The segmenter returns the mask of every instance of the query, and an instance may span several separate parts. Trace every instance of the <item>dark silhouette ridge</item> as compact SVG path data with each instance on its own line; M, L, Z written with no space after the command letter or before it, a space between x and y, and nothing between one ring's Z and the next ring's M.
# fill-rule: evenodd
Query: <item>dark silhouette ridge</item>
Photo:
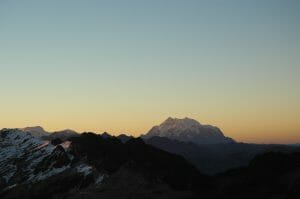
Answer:
M208 180L206 176L199 173L197 169L181 157L161 150L148 145L140 138L135 138L131 139L124 144L121 141L114 137L109 137L105 139L102 136L89 133L83 133L80 137L72 139L72 147L76 155L86 157L89 162L99 168L104 169L110 173L117 171L121 166L129 162L133 162L141 173L142 172L151 179L159 178L165 181L174 188L179 189L186 189L187 187L191 187L201 183L201 178Z
M215 177L217 186L220 193L219 194L221 198L270 198L300 198L300 152L290 153L274 152L270 152L265 154L259 155L254 158L247 167L233 170L226 172Z

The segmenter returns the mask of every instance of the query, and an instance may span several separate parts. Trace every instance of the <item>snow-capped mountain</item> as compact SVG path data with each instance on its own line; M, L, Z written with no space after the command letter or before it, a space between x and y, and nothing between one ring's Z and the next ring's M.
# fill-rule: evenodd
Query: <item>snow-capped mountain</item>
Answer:
M186 142L192 142L198 144L208 144L229 143L234 142L232 138L225 137L221 130L217 127L209 125L202 125L197 121L193 119L188 118L180 119L170 117L158 126L154 126L143 138L149 138L157 136L160 137L166 137L168 138Z
M104 176L98 172L90 165L84 161L80 160L75 160L74 156L69 149L71 143L68 141L56 146L51 144L49 141L45 141L38 137L34 137L31 133L25 132L19 129L2 129L0 132L0 195L14 188L21 187L33 186L44 182L55 177L63 176L63 178L68 178L73 176L77 176L77 180L81 183L85 182L88 178L92 178L94 182L99 181L98 179Z
M46 131L40 126L36 126L32 127L28 127L20 129L21 130L27 132L31 134L35 137L41 137L50 135L50 133Z

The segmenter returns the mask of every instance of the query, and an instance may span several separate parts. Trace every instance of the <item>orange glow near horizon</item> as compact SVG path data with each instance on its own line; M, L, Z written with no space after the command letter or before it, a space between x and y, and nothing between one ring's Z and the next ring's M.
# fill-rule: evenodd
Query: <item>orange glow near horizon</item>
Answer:
M29 0L25 1L8 1L0 1L0 128L15 128L40 125L50 132L69 128L79 132L88 131L99 133L106 131L115 135L122 133L138 136L147 132L152 126L160 124L168 117L182 118L187 117L195 119L201 123L219 127L225 135L241 142L270 143L300 143L300 1L266 1L262 2L250 1L190 1L112 1L72 1L72 7L69 1L54 0L48 1Z
M218 127L223 131L224 135L232 138L239 142L256 143L280 143L284 144L295 143L300 143L300 128L294 122L281 120L281 122L274 120L270 121L265 120L264 122L258 123L258 121L249 119L248 121L240 121L236 119L229 118L225 119L219 118L219 120L214 120L207 118L201 118L194 116L195 117L188 116L197 120L203 124L210 124ZM148 132L154 125L158 125L165 120L169 116L165 116L158 119L150 117L144 120L140 116L137 120L133 117L115 118L101 118L98 120L91 120L87 121L82 118L66 119L66 118L60 122L53 121L53 123L49 122L51 120L47 118L43 120L39 118L38 122L32 122L29 120L20 121L17 125L13 121L5 123L2 122L0 128L20 128L30 126L42 126L47 131L51 132L66 129L72 129L78 132L89 132L100 133L107 132L114 135L118 135L123 133L128 135L139 136ZM177 116L175 117L182 118L186 116Z

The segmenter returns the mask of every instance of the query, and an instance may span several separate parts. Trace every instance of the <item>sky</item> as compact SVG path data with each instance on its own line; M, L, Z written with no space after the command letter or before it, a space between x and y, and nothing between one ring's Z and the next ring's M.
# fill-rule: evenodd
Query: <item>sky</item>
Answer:
M116 135L124 133L135 135L145 134L152 126L162 123L169 116L178 118L191 117L204 124L211 124L220 127L225 135L244 142L269 143L295 143L300 141L300 1L296 0L165 0L118 0L87 0L83 1L75 0L0 0L0 128L11 128L41 125L47 130L51 131L69 128L79 131L109 132Z

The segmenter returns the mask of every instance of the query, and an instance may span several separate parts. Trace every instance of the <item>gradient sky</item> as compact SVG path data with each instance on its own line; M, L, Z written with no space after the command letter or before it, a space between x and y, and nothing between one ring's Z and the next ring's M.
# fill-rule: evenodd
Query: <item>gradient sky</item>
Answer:
M181 0L138 0L134 1L114 0L101 1L91 0L0 0L0 128L39 125L50 131L70 128L80 131L110 132L114 134L125 133L138 135L147 131L154 125L160 123L168 117L191 117L201 122L215 125L221 128L225 134L239 141L263 143L287 143L300 142L300 0L209 0L205 1Z

